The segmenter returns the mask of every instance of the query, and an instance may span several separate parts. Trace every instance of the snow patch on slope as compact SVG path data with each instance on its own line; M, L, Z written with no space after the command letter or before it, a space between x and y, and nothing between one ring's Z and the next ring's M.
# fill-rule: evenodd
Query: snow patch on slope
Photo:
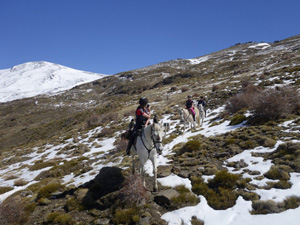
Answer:
M44 94L50 95L59 93L59 92L68 90L78 85L102 78L106 75L93 73L77 70L60 65L47 62L41 61L39 62L30 62L18 65L13 67L9 69L0 70L0 102L5 102L39 95Z

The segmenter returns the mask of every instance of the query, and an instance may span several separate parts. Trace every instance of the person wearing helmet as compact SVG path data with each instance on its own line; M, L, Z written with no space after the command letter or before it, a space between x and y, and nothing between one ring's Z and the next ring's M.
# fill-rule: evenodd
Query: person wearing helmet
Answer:
M206 105L203 95L202 97L201 95L200 100L198 100L198 106L201 104L203 107L205 114L205 118L206 116Z
M188 99L185 104L186 110L187 108L192 115L194 120L195 122L195 114L194 107L194 103L192 99L192 96L190 95L188 95Z
M139 105L136 110L135 112L136 118L135 125L133 130L133 134L130 139L126 150L127 155L131 154L130 153L130 150L137 136L137 131L143 129L143 127L147 127L147 126L149 123L151 115L150 107L148 104L148 99L144 97L141 97L139 101Z
M142 129L142 128L147 126L149 122L151 114L150 110L150 106L148 104L148 99L144 97L141 97L139 101L139 105L136 110L136 124L135 129Z

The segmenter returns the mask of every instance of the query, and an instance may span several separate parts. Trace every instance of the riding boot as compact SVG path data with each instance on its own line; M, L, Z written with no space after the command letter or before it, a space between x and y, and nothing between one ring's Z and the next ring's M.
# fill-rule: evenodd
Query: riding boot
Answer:
M127 156L128 155L130 155L130 150L135 140L137 132L138 131L134 130L131 135L130 139L129 139L126 151Z
M128 142L127 149L126 150L126 154L129 155L130 155L130 150L132 146L133 142L133 138L131 138Z
M195 114L193 114L193 119L195 123Z

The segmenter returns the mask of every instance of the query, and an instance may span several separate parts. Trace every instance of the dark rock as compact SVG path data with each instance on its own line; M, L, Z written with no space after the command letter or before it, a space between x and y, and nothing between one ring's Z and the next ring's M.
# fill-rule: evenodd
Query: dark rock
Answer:
M154 202L161 206L167 207L170 206L171 203L169 199L166 197L162 195L158 195L160 196L155 196L154 198Z
M217 153L213 156L218 159L220 158L229 157L230 157L230 154L227 152L220 152L222 153Z

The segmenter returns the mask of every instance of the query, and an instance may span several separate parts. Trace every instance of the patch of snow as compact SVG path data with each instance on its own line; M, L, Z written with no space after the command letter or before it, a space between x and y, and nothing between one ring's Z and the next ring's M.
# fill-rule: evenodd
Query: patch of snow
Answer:
M186 59L189 60L192 65L199 64L208 60L209 58L209 56L203 56L203 57L192 59Z
M30 62L18 65L13 67L9 69L0 70L0 102L4 102L11 101L24 98L31 97L43 94L50 95L57 94L63 91L68 90L78 85L100 79L107 76L103 74L99 74L77 70L57 64L46 62L40 61L42 62Z
M270 47L270 44L266 43L257 43L259 44L252 45L247 48L251 48L249 49L254 48L265 49Z

